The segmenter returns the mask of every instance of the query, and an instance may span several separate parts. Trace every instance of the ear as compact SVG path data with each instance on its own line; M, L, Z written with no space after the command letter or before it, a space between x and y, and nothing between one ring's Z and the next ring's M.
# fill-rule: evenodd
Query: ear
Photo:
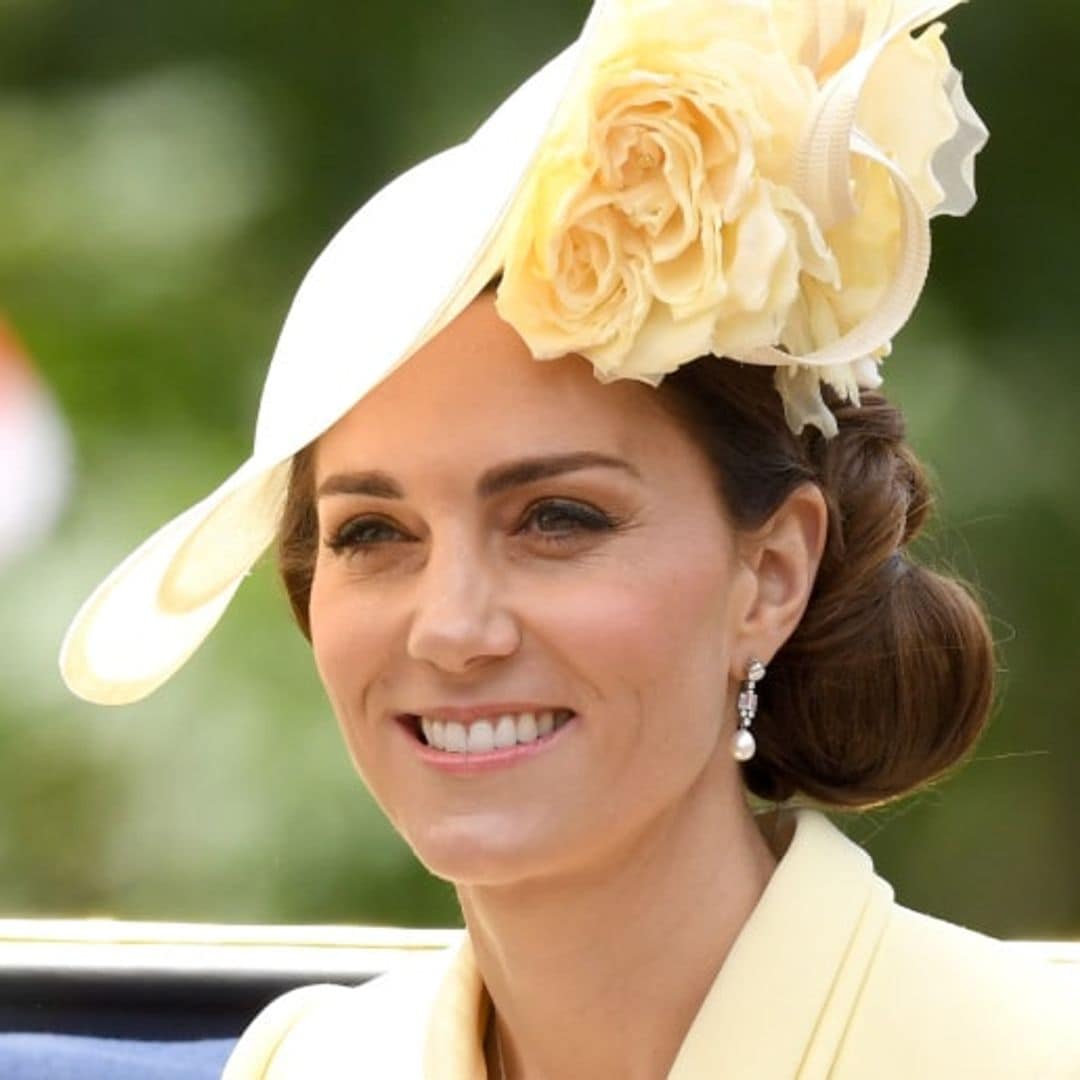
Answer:
M828 525L828 511L822 491L814 484L806 483L797 488L762 526L739 537L739 557L751 581L735 630L736 647L731 656L738 669L732 674L741 679L749 660L756 658L767 664L794 631L806 610L826 541Z

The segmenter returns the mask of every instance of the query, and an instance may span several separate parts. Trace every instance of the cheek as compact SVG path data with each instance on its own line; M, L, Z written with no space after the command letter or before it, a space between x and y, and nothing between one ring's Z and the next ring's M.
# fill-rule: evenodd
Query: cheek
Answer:
M312 585L310 608L311 640L315 665L333 709L352 748L353 740L351 731L375 673L379 637L375 623L359 616L355 598L340 583L331 581L317 570Z
M694 707L703 693L712 698L726 687L725 675L730 647L731 569L727 552L712 545L696 549L715 552L710 559L688 551L684 557L634 561L609 574L588 576L544 595L537 620L540 631L592 685L595 692L607 697L618 688L650 705L656 700Z
M310 612L311 638L315 665L354 768L390 820L394 821L392 793L398 785L393 782L396 771L392 739L379 738L388 732L368 707L385 669L387 631L382 621L364 617L357 598L341 580L320 580L317 571L312 589Z
M311 589L309 612L310 633L314 661L319 675L332 700L336 697L334 689L344 670L339 658L349 649L349 639L353 631L352 624L346 619L342 604L334 602L334 594L323 586L321 574L316 570Z

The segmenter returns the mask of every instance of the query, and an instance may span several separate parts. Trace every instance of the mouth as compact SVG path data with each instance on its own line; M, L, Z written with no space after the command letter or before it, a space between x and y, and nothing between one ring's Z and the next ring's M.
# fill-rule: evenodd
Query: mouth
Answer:
M398 719L421 744L446 754L467 756L486 754L541 742L551 737L576 716L570 709L555 708L533 711L505 712L495 715L474 717L465 722L432 715L402 714Z

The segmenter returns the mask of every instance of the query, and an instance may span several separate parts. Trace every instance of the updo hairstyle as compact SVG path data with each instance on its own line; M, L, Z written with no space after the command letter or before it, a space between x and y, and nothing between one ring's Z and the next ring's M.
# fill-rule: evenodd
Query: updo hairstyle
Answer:
M779 803L797 794L827 808L865 808L905 796L952 770L972 750L988 719L993 699L995 660L991 633L979 604L964 584L914 563L906 551L930 515L931 498L924 470L905 441L901 412L878 393L864 393L859 407L827 397L840 431L832 440L809 428L797 437L789 430L771 370L706 356L667 376L655 393L712 463L719 497L737 529L762 526L796 488L809 481L821 488L830 514L826 544L807 609L795 632L769 664L754 732L758 752L742 769L747 788L761 798ZM318 542L312 446L295 456L277 546L279 570L300 629L310 639L309 602Z
M792 635L769 664L767 678L759 686L761 705L753 729L758 751L742 768L746 787L763 799L783 802L797 793L830 808L865 808L904 796L948 773L966 757L984 730L993 704L995 663L993 639L981 605L964 583L917 564L907 550L929 518L933 499L924 469L906 441L903 415L878 392L862 392L860 406L842 402L826 390L826 401L837 420L839 434L828 440L812 427L795 436L788 427L771 369L707 357L669 374L657 391L712 463L721 500L739 530L761 526L800 484L815 483L824 495L829 517L826 544L806 612Z

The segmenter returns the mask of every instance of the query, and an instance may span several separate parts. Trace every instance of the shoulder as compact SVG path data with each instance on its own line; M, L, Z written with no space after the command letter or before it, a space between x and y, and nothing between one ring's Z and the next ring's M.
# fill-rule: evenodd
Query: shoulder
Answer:
M357 987L318 985L296 989L271 1002L247 1028L229 1059L221 1080L308 1080L316 1075L321 1080L376 1078L380 1080L412 1080L421 1076L422 1030L446 968L446 954L419 959Z
M1080 1078L1080 970L1026 953L1020 946L1007 943L894 903L840 1055L856 1062L872 1045L876 1061L904 1061L905 1075L946 1076Z

